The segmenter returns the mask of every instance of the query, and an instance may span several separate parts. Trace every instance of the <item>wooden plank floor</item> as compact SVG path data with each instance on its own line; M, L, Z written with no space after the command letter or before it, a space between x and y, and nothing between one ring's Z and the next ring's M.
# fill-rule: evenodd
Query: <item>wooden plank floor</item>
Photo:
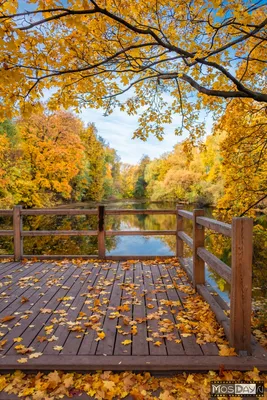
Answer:
M187 296L195 296L185 273L177 264L152 261L108 262L68 261L15 262L0 263L0 349L0 367L2 371L17 369L26 370L50 370L54 369L84 371L104 369L109 370L183 371L193 370L197 371L223 368L245 370L255 367L267 371L266 351L258 347L251 357L219 357L219 349L216 343L197 343L196 334L185 334L179 328L179 312L184 312Z

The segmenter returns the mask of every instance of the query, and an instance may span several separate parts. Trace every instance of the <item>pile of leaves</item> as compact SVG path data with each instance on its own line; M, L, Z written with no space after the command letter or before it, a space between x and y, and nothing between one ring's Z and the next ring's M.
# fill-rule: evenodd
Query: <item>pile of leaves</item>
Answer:
M264 381L266 389L267 387L267 374L260 374L258 369L254 368L255 370L243 373L238 371L226 371L222 370L218 373L210 371L206 374L192 374L182 373L178 375L165 377L156 377L147 372L140 374L136 374L129 372L113 373L109 371L99 372L92 374L64 373L59 371L53 371L48 374L44 374L40 372L36 374L26 374L21 371L15 371L14 373L0 376L0 391L10 394L15 394L26 400L56 400L64 397L78 399L81 394L85 393L94 399L101 400L123 399L130 395L133 400L151 400L158 399L162 400L191 399L208 399L210 396L210 383L213 381L224 380L232 380L236 382L243 380L252 381Z

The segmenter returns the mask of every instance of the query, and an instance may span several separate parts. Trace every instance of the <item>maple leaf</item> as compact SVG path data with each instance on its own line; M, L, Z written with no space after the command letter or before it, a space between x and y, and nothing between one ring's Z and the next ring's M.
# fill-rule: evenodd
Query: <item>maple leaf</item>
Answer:
M29 301L29 299L23 296L21 298L21 303L23 304Z
M61 378L58 372L59 371L52 371L54 372L50 372L47 376L47 382L49 383L49 387L53 389L55 389L61 382Z
M19 342L18 343L24 340L23 339L22 337L16 337L18 338L13 338L14 343L15 342Z
M41 343L48 340L46 336L37 336L37 341Z
M124 346L128 345L132 343L132 340L125 340L120 343L124 345Z
M17 362L21 363L25 363L29 360L26 358L21 358L17 360Z
M237 355L234 348L231 348L226 345L219 345L220 350L219 353L220 356L235 356Z
M35 358L41 357L40 356L44 353L38 352L34 353L33 353L29 355L29 357L30 359Z
M59 351L63 350L63 347L58 345L56 346L54 346L53 349L57 351Z
M159 398L161 400L175 400L175 397L172 396L168 390L164 390L164 392L162 393L160 393Z
M0 342L0 350L2 350L4 346L7 342L7 340L3 340L1 341Z
M194 377L194 375L190 374L189 374L186 380L186 383L190 384L195 382Z
M114 387L115 386L115 382L108 380L103 380L103 384L105 388L105 389L112 390Z
M153 346L158 346L158 347L162 345L163 343L159 341L157 341L153 343L155 345Z
M105 337L106 336L104 332L103 331L101 332L97 332L97 335L99 337L94 340L96 341L103 340Z

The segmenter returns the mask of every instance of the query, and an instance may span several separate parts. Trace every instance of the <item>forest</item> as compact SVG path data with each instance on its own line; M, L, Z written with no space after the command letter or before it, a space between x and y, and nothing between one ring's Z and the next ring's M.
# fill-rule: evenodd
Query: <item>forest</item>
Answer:
M180 141L178 137L173 150L152 161L145 154L137 165L123 164L116 151L98 135L97 128L92 123L87 126L75 115L67 111L48 112L14 120L7 120L0 124L0 204L2 208L9 208L16 204L21 204L25 207L43 207L54 206L66 203L122 199L148 199L152 201L173 201L215 206L225 219L243 214L254 215L256 209L266 210L267 164L266 118L265 111L261 106L255 105L252 109L250 101L240 100L231 103L213 127L213 132L195 146L188 145L188 140Z

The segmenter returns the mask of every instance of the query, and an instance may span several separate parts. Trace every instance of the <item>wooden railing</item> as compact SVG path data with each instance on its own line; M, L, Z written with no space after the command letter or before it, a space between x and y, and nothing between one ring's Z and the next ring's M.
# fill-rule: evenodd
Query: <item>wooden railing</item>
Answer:
M242 354L251 352L251 316L252 272L252 242L253 220L249 218L233 218L231 225L212 219L204 217L204 210L195 210L191 212L179 209L175 210L140 210L121 209L113 210L100 206L96 209L24 209L20 206L15 206L13 210L0 210L0 216L13 216L13 230L0 230L0 236L13 236L14 244L14 260L19 261L23 258L55 259L60 258L93 258L118 260L123 259L151 259L156 258L160 256L134 256L130 255L118 256L106 256L105 237L109 236L144 235L148 236L161 235L171 235L176 236L176 256L191 279L197 291L207 300L215 314L217 319L222 325L231 345ZM83 256L71 255L24 255L23 250L23 237L35 237L38 236L98 236L98 255ZM29 231L23 230L23 216L36 215L93 215L98 216L98 230L83 230ZM141 214L163 214L176 215L177 221L176 230L145 230L127 231L105 230L105 215L139 215ZM205 249L205 228L232 238L231 246L232 258L231 268L211 253ZM214 298L210 290L205 284L205 263L231 285L230 306L230 318L228 317L222 300L218 302L219 296ZM183 227L184 219L192 220L193 226L192 238L186 234ZM193 253L193 259L184 258L184 242L188 245ZM1 258L11 257L9 255L2 255Z
M232 225L204 217L204 210L195 210L192 212L185 211L177 208L177 256L181 264L191 278L196 289L206 300L210 305L218 320L222 325L231 344L240 354L251 353L251 319L252 297L252 278L253 220L250 218L232 218ZM208 287L205 284L205 263L231 285L230 304L230 318L228 318L226 310L216 301ZM205 248L205 228L209 229L231 238L231 268L207 250ZM188 236L183 230L183 222L184 218L192 220L193 224L193 237ZM184 258L183 246L184 242L192 249L193 255L193 259L191 263L189 259Z

